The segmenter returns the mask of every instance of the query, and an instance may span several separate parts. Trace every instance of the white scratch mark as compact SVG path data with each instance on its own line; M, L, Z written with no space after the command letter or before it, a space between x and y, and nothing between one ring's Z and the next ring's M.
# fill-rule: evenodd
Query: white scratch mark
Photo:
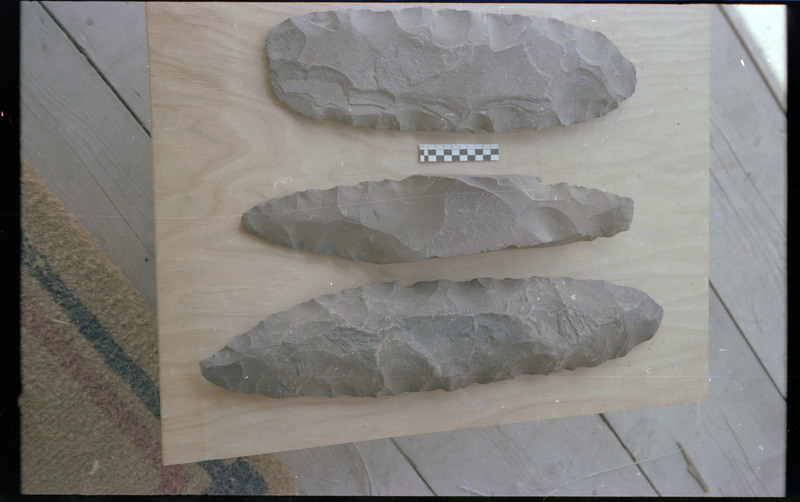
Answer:
M480 492L481 491L474 490L463 485L458 485L458 488L460 488L471 493L482 496L489 496L488 494Z
M293 180L292 176L286 176L286 177L282 179L278 179L272 184L276 191L278 189L277 184L279 183L286 184L290 184L294 181Z

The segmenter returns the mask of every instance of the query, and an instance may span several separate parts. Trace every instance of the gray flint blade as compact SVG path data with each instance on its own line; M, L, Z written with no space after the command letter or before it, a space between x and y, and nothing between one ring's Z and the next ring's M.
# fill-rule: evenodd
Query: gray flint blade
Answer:
M663 315L662 308L642 291L597 280L534 277L526 279L477 279L467 282L427 281L404 287L400 282L379 283L322 296L270 316L249 331L230 340L222 350L200 363L201 372L210 382L234 392L257 393L276 398L310 395L335 396L341 395L377 397L417 391L450 390L514 378L521 374L548 374L555 371L593 366L628 353L634 346L655 336Z
M633 199L610 193L563 183L549 185L532 176L505 175L489 176L438 176L416 175L399 181L385 180L327 189L298 192L264 202L247 211L241 219L245 230L273 244L351 259L380 263L408 262L437 257L452 257L516 247L521 248L560 244L611 236L629 228L633 215Z
M272 91L276 98L304 116L337 120L349 125L381 129L501 132L521 128L541 129L554 125L566 126L608 113L633 94L636 83L635 67L605 35L553 19L448 9L436 10L418 7L393 11L374 12L363 8L320 12L290 18L268 31L266 48Z

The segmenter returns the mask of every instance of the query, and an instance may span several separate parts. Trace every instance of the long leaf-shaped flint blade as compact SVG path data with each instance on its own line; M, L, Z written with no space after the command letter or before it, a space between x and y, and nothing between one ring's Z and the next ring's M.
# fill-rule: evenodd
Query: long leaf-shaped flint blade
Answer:
M384 263L406 262L435 257L450 257L515 247L519 248L558 244L611 236L629 228L633 214L633 199L601 191L562 183L547 185L536 177L516 175L479 176L441 176L415 175L399 181L387 180L294 193L264 202L247 211L242 218L243 229L274 244L357 260Z
M258 393L277 398L311 395L385 396L411 391L454 390L476 383L486 383L513 378L520 374L545 374L564 369L592 366L626 354L636 345L652 337L660 325L663 309L642 291L602 281L535 277L527 279L476 279L468 282L426 281L407 287L398 282L381 283L322 296L271 316L246 333L232 339L222 350L200 363L203 375L214 384L235 392Z
M294 110L309 117L334 119L350 125L381 129L501 132L521 128L541 129L553 125L569 125L608 113L635 92L636 72L632 63L602 34L556 20L524 16L452 10L433 10L417 7L403 10L378 12L355 9L315 13L291 18L268 31L267 42L271 86L275 96Z

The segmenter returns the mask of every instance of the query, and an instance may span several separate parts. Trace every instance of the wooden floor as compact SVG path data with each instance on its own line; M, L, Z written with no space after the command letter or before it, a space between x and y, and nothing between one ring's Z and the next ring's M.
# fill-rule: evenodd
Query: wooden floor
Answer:
M781 45L772 28L780 24L771 11L756 12L731 6L716 7L712 10L710 136L710 276L709 280L710 398L708 402L403 437L280 453L280 457L297 476L300 494L441 495L639 495L780 496L784 494L786 409L786 86L780 63ZM151 304L155 307L155 269L145 11L143 3L33 2L22 4L22 157L32 165Z

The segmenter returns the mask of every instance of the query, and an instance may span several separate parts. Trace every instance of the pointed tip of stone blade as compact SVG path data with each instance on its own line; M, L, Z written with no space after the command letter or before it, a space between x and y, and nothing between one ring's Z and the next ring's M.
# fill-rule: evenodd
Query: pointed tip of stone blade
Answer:
M226 379L221 376L219 372L219 366L216 362L219 353L215 353L212 357L200 361L199 365L200 365L201 374L210 382L219 387L237 392L238 383L237 383L236 379Z
M626 321L630 335L630 341L628 350L641 343L650 339L656 334L660 327L664 312L662 307L657 303L648 295L642 291L630 288L636 295L640 296L640 300L637 306L626 313Z
M242 354L234 352L229 346L227 346L210 357L201 361L200 364L201 373L205 378L216 386L236 392L246 392L242 385L246 383L241 362L243 358Z

